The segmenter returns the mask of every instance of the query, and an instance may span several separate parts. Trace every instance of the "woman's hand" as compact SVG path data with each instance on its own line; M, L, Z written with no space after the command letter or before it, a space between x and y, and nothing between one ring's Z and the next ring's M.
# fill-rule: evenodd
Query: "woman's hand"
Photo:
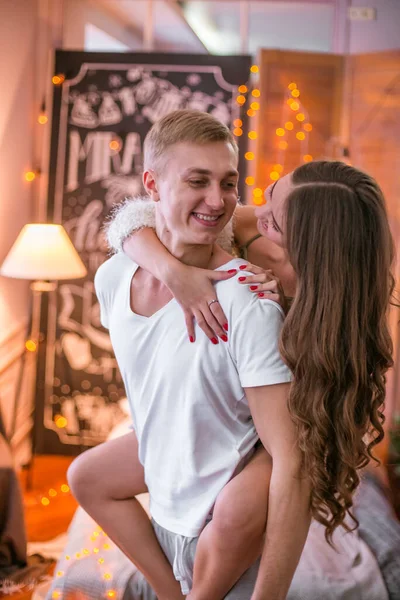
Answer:
M174 267L169 278L165 277L164 282L167 286L183 310L189 339L191 343L195 341L194 319L213 344L218 344L218 336L223 342L228 342L228 321L218 301L213 283L231 278L238 273L237 269L232 269L225 271L206 270L181 264L179 268Z
M253 273L255 275L247 276L241 276L238 278L238 282L243 285L249 285L249 289L252 293L256 293L261 300L264 299L272 300L280 305L286 314L288 310L288 299L285 297L283 289L279 279L273 274L272 270L265 270L258 266L248 263L245 265L241 265L240 269Z

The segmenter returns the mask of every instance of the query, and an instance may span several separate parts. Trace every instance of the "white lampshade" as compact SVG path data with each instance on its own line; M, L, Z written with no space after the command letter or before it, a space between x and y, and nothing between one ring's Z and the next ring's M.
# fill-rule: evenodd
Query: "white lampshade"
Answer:
M81 278L86 276L87 270L63 227L57 224L27 224L22 229L2 265L0 269L0 275L16 278L34 280L60 280Z

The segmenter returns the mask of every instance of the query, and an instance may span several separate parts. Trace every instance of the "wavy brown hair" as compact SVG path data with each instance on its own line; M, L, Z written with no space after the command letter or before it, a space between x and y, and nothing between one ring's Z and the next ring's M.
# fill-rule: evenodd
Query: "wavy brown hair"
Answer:
M344 521L347 512L358 525L351 511L353 495L359 483L359 469L366 466L372 457L371 449L383 438L383 406L385 395L385 373L392 364L392 345L387 320L389 303L394 286L392 271L394 249L382 192L376 182L365 173L340 162L316 161L298 167L292 174L293 188L286 201L286 243L289 257L297 276L297 292L283 327L281 338L281 353L294 375L289 398L289 410L297 427L305 470L312 480L311 509L313 517L326 527L325 536L330 543L336 527L341 524L350 529Z

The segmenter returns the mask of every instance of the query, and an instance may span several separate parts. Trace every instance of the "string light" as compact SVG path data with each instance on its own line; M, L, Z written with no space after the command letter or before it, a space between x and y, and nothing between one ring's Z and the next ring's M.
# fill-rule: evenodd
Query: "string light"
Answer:
M296 83L293 82L288 85L288 89L292 91L293 90L297 88L297 87Z
M259 71L259 67L257 65L253 65L252 67L251 65L250 71L253 73L258 73Z
M299 132L297 133L296 134L296 138L301 141L305 139L305 134L303 132Z
M273 170L270 174L270 179L274 181L276 181L280 178L280 174L277 171Z
M248 137L253 140L257 139L258 135L256 131L251 131L248 133Z
M245 181L246 185L250 186L254 185L255 181L254 177L250 176L249 176L247 177L246 177Z
M234 127L238 128L242 127L243 123L241 119L235 119L233 122Z
M239 95L238 97L237 95L236 101L238 104L243 105L246 101L246 99L244 95Z
M237 137L239 137L243 134L243 130L240 128L236 128L233 130L233 134Z
M43 506L48 506L50 504L50 500L46 497L42 497L41 502Z
M288 130L293 130L294 125L293 124L293 123L289 121L285 123L285 128Z
M282 128L277 128L276 131L276 135L280 137L284 136L285 134L285 130Z
M304 162L309 162L313 160L313 159L312 155L308 154L304 155L303 158Z
M303 125L304 130L308 132L311 132L313 128L311 124L309 123L307 123Z
M297 98L300 96L300 93L298 89L293 89L291 92L292 97Z
M31 182L35 180L39 173L39 171L37 170L30 170L26 172L25 171L24 177L27 182Z
M238 88L238 92L239 90L240 94L244 94L247 93L248 89L246 85L240 85Z
M116 590L111 589L109 590L108 590L106 594L107 598L115 598L117 594Z
M303 113L299 113L296 115L296 119L301 122L305 120L305 115Z
M247 112L247 114L250 118L251 117L255 116L256 112L255 110L250 108Z
M42 125L46 124L48 122L48 118L46 113L45 102L43 101L41 105L40 112L37 119L39 124Z
M251 109L255 111L259 110L260 106L258 102L252 102L250 106Z
M245 159L250 161L253 160L254 160L255 156L253 152L246 152L245 155Z
M65 80L65 75L63 74L58 74L52 77L52 81L53 85L58 86L62 84Z
M284 150L286 150L288 146L288 142L286 141L280 141L278 144L278 148Z
M27 351L31 352L35 352L37 348L37 344L32 340L30 339L25 342L25 347Z
M263 191L262 189L257 187L257 188L254 189L253 192L254 197L259 197L263 196Z
M60 415L56 415L54 419L55 425L56 423L57 428L65 428L67 424L68 423L66 418L64 416Z
M261 93L259 89L253 89L251 94L252 96L257 98L260 97Z
M295 111L299 110L300 106L298 102L294 101L292 101L291 105L290 103L290 108L294 111Z

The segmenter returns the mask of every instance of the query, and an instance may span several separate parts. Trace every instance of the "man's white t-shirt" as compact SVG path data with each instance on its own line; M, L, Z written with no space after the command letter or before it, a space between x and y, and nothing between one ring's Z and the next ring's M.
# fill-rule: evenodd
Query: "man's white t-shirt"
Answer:
M174 298L149 318L133 313L130 304L131 281L138 266L121 252L105 262L96 272L95 285L100 305L102 325L109 329L111 340L129 401L139 446L139 458L145 469L145 479L150 495L150 511L155 521L169 531L190 537L199 535L219 493L254 446L258 439L244 391L244 387L255 387L290 382L291 374L279 355L278 340L283 320L282 310L275 302L258 298L237 282L237 277L216 284L216 293L229 323L228 341L213 345L200 329L196 328L196 343L189 342L182 310ZM238 268L242 261L234 258L219 269Z

